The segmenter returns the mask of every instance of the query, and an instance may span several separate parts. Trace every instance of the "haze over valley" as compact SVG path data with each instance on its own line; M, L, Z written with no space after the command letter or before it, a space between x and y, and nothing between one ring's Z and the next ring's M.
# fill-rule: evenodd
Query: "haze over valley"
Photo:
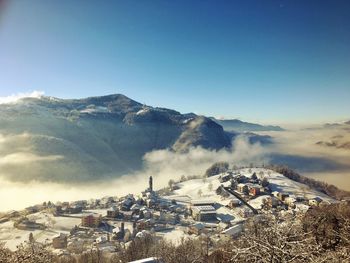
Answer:
M317 128L289 130L276 126L266 126L234 120L219 120L190 113L182 114L172 109L159 108L142 104L122 95L111 95L81 99L60 99L37 94L32 97L26 97L0 103L0 173L2 182L0 196L13 195L20 196L15 201L3 205L2 209L21 208L32 203L47 199L58 200L62 196L68 199L90 198L108 194L126 193L141 190L149 175L155 176L159 188L164 187L171 178L179 178L183 175L201 175L213 162L226 161L233 165L247 166L252 163L258 165L276 164L287 165L303 174L338 186L349 191L349 150L345 147L337 147L326 142L341 141L341 145L346 145L349 135L349 123L321 126ZM28 192L37 193L25 198Z

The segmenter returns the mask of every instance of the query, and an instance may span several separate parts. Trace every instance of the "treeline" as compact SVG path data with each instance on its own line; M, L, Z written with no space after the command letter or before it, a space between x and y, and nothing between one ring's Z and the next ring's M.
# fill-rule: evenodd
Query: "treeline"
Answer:
M217 242L205 235L197 239L183 239L177 246L164 240L160 240L151 235L136 239L127 245L118 247L118 253L111 257L107 258L98 250L87 251L82 254L70 255L58 257L54 255L42 245L31 243L19 247L18 251L12 252L1 246L0 251L0 262L43 263L51 262L60 263L124 263L148 257L158 257L165 263L194 263L257 262L267 263L292 262L345 262L350 262L350 202L340 202L340 203L310 209L305 215L295 216L287 214L282 217L269 215L261 215L247 221L244 232L239 238Z
M286 166L275 165L271 165L266 167L267 168L284 175L286 177L294 181L299 182L328 195L338 200L342 200L346 198L350 198L350 192L340 189L334 185L330 184L317 180L307 177L303 176Z

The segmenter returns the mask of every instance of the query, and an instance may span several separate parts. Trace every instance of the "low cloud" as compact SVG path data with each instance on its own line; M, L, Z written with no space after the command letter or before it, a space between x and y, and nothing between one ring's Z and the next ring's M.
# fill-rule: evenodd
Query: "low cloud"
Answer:
M106 178L97 182L85 182L65 184L35 181L29 183L15 182L7 180L3 175L1 178L0 191L0 198L5 199L9 196L17 196L9 202L1 203L0 210L19 209L31 205L45 201L67 201L81 199L99 198L106 195L117 196L124 195L128 193L138 193L147 187L149 175L154 177L154 186L159 189L167 185L169 179L178 179L183 175L203 175L206 169L215 162L222 161L226 161L232 164L241 165L245 165L251 162L262 163L269 161L264 157L267 150L258 143L254 144L250 144L248 139L244 136L239 136L233 143L233 150L226 150L212 151L197 147L191 148L187 153L177 153L167 150L158 150L147 153L144 157L144 168L137 172L125 175L115 179L111 178ZM59 156L50 156L46 158L26 154L16 153L0 158L0 164L9 163L20 166L26 161L25 169L31 169L27 162L46 162L50 166L50 162ZM3 141L5 137L0 137Z
M20 99L25 98L39 98L44 95L44 92L42 91L33 91L31 92L23 93L19 93L13 94L9 96L4 97L0 97L0 104L6 104L15 103L19 101Z
M3 156L0 160L0 167L4 165L17 165L26 164L34 162L42 162L53 161L58 160L63 158L64 157L58 155L52 156L39 156L31 153L19 152Z
M250 144L248 138L245 136L238 136L233 142L233 146L231 150L224 149L216 151L207 150L200 147L196 147L190 148L188 152L184 153L179 153L166 150L159 150L148 153L144 157L146 168L146 170L156 174L178 177L184 174L185 175L204 174L205 170L212 164L216 162L223 161L237 165L247 165L252 162L261 164L269 161L266 155L268 148L261 147L260 143Z
M11 181L0 172L0 199L10 201L1 203L0 210L18 209L45 201L68 201L82 199L99 198L107 195L114 196L120 196L130 193L138 193L147 187L149 176L153 176L155 188L159 189L167 185L170 179L178 179L183 175L203 175L206 169L215 162L222 161L228 162L232 165L266 164L270 162L273 154L298 156L298 158L319 158L320 162L323 158L335 163L350 164L350 150L336 149L315 145L317 141L335 137L348 138L348 131L341 129L321 130L305 130L289 132L280 132L270 133L275 139L275 143L270 145L263 145L259 143L251 144L246 135L238 136L233 142L233 146L231 150L224 149L216 151L212 151L198 147L191 148L185 153L179 153L167 150L155 150L144 155L143 162L143 169L139 171L115 178L106 176L98 181L90 182L77 172L76 177L82 176L81 182L71 183L55 183L36 181L25 183ZM16 148L16 141L21 140L25 141L31 136L25 134L16 136L0 136L0 167L11 162L11 166L26 167L25 172L29 171L32 163L43 163L50 168L50 162L54 162L59 156L54 155L45 157L27 154L31 151L30 144L22 144L21 148ZM350 189L349 181L350 175L350 169L341 169L337 171L311 172L306 175L335 184L344 189ZM11 153L4 154L4 146L13 149ZM7 198L11 196L16 198Z

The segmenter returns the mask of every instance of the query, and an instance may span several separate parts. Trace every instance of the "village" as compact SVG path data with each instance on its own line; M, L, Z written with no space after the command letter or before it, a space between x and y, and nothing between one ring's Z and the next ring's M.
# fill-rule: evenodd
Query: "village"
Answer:
M149 235L176 243L182 238L198 238L204 235L213 242L238 237L244 230L244 222L249 218L268 213L276 214L281 213L296 216L300 213L304 213L311 207L332 203L333 199L321 193L307 188L303 185L290 180L282 175L263 168L245 168L228 171L211 177L190 179L183 178L178 182L169 183L167 191L154 191L153 178L149 176L149 183L145 190L139 194L131 194L121 197L106 197L99 199L57 203L46 202L42 204L29 207L22 211L13 211L8 213L0 219L0 240L8 242L8 246L13 249L22 242L40 242L45 244L53 250L57 255L64 255L78 253L91 249L97 249L102 252L108 254L118 253L118 248L128 246L132 240ZM12 230L12 237L8 234Z

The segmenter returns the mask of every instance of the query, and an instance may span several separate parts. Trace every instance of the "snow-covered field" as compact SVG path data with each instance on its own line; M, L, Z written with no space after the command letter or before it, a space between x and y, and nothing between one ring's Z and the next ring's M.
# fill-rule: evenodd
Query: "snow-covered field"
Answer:
M17 246L25 241L28 241L29 235L32 232L35 240L39 242L51 242L52 238L60 233L68 233L75 225L79 225L82 220L78 218L64 217L55 217L51 214L44 212L38 212L27 217L30 219L35 219L37 223L42 223L49 227L44 230L21 230L14 227L14 222L10 221L0 224L0 241L5 243L6 247L12 250L15 250Z
M291 195L296 195L305 196L309 199L316 197L318 197L331 202L335 200L327 195L315 190L310 188L306 185L296 182L287 178L281 174L266 169L260 168L252 168L250 173L249 170L251 169L244 169L240 170L241 174L249 177L255 172L259 178L259 174L262 170L264 173L263 177L265 177L269 180L271 190L274 191L285 192Z
M167 241L171 242L175 244L180 244L180 243L182 239L190 238L193 237L186 233L186 229L183 227L178 227L172 230L162 232L158 232L157 235L158 236L163 238Z

